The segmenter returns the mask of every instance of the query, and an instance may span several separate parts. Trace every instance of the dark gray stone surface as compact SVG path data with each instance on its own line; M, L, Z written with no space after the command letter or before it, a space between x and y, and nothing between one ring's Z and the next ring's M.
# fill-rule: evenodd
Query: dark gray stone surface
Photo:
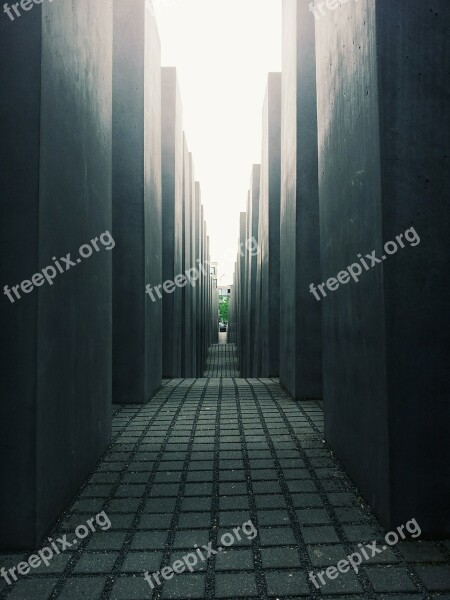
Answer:
M247 226L247 212L240 212L239 243L238 262L238 290L236 295L237 303L237 322L236 326L237 334L237 344L240 370L243 374L245 369L244 358L246 356L245 313L247 293L247 284L246 269L247 255L245 251L245 245Z
M202 313L201 312L202 301L201 288L201 279L196 284L195 306L197 318L196 319L196 377L203 377L202 347L201 340ZM195 182L195 262L197 266L202 259L201 250L201 187L199 182Z
M321 304L309 293L309 285L320 277L320 261L317 136L315 53L315 20L306 0L286 0L283 4L283 57L282 102L281 224L280 267L281 294L280 345L280 381L294 398L320 398L322 394L321 347ZM331 18L328 14L321 18L321 22Z
M2 166L1 285L18 285L54 262L52 257L70 257L76 262L80 247L111 229L112 2L79 0L75 3L59 2L38 5L12 23L4 14L0 20L0 69L3 77L0 95L0 158ZM97 462L109 442L111 418L111 252L99 243L100 251L56 276L52 286L45 284L12 303L3 295L0 310L2 375L0 393L0 482L0 549L35 547Z
M450 533L449 496L449 403L450 391L448 307L450 303L448 277L450 224L447 198L450 192L448 157L450 123L448 113L450 54L448 31L450 26L450 5L444 0L415 0L400 2L366 0L358 3L349 3L318 21L317 51L322 261L324 282L375 249L378 259L385 255L386 261L362 273L359 283L347 283L321 301L324 313L324 390L326 438L384 524L390 527L416 517L425 535L438 536ZM383 246L413 226L421 240L420 245L401 247L396 255L388 256Z
M244 242L244 246L246 254L246 259L247 297L245 311L245 324L246 346L245 367L243 372L243 376L251 377L254 376L256 365L256 358L254 352L254 341L257 330L259 326L257 322L256 311L257 286L257 274L258 254L252 251L251 241L257 244L258 238L261 165L253 165L250 185L251 185L248 201L247 220L247 236Z
M113 403L118 404L147 402L161 386L162 366L161 350L162 338L162 304L155 291L152 298L144 292L147 285L154 287L162 282L161 192L161 54L159 37L154 16L146 9L145 0L134 0L130 3L114 0L113 108L113 232L117 247L113 256Z
M98 529L53 563L50 570L31 573L16 583L8 599L75 600L83 596L91 600L141 600L152 597L181 599L224 598L335 598L340 600L449 598L448 555L445 544L425 544L407 534L407 541L372 558L357 572L341 573L335 581L326 577L319 591L307 574L316 575L333 566L375 539L380 550L385 533L354 487L329 448L323 445L323 410L313 401L294 402L273 380L259 382L236 379L234 346L221 344L211 348L207 367L216 379L169 381L147 406L121 407L113 419L113 444L51 535L55 539L66 534L72 541L75 527L87 521L86 509L105 510L112 524L106 533ZM146 570L149 576L168 565L210 542L213 552L207 563L199 558L193 573L176 574L167 582L162 576L153 593L144 576ZM22 561L22 554L0 557L0 564L8 567ZM222 541L232 535L236 542L226 550ZM275 422L280 436L270 435ZM239 541L233 529L241 528Z
M281 173L281 73L269 73L268 83L263 113L263 139L261 173L261 186L258 242L260 251L258 256L260 275L260 306L255 337L259 339L259 367L257 374L263 377L277 377L279 373L280 286L280 211Z
M196 351L197 343L197 338L196 334L198 314L197 313L197 298L198 292L197 285L190 285L190 299L188 316L190 320L190 340L188 347L190 354L188 364L190 377L196 377L197 373ZM197 207L195 199L195 180L194 163L192 153L189 153L189 183L190 205L189 223L190 231L190 268L194 269L198 267L196 263L196 236L197 232L196 227L196 215Z
M162 72L162 204L163 258L162 262L163 282L169 281L173 282L176 276L182 274L183 238L183 167L184 163L182 113L182 107L175 68L163 67ZM181 288L176 287L172 293L163 293L163 377L180 377L182 370L182 334L181 336L183 296Z
M180 273L184 273L191 268L192 254L191 246L192 242L192 228L191 223L192 213L191 182L191 160L185 135L184 134L183 153L183 203L182 207L183 215L183 242L182 267ZM181 326L182 342L182 373L183 377L189 377L193 376L192 369L192 348L191 346L193 337L191 328L192 324L191 308L192 298L192 288L189 284L182 288L182 321Z

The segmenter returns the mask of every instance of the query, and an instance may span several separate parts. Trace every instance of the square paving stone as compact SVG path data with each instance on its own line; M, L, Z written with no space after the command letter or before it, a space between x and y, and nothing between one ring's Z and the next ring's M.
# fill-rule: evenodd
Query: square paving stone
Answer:
M282 495L270 495L266 496L262 495L255 497L256 506L258 510L265 509L286 508L286 501Z
M319 507L323 507L323 502L321 498L318 494L310 493L306 493L302 494L292 494L292 500L295 508Z
M259 536L261 541L262 546L286 546L295 544L296 542L294 533L292 529L288 527L284 528L260 528L259 532Z
M352 505L357 503L357 499L355 495L345 492L329 492L327 495L329 501L333 506L342 507L348 507Z
M364 521L366 521L368 517L363 512L358 509L350 507L350 508L337 507L335 510L336 518L342 523L354 523Z
M318 567L323 567L334 566L341 560L345 560L348 553L347 553L343 545L322 545L320 546L308 546L308 552L312 565Z
M138 510L140 503L140 499L113 499L109 504L108 509L108 513L120 512L125 513L129 512L130 513L134 513Z
M103 589L106 583L106 578L77 578L75 579L69 579L63 587L58 597L58 600L81 600L79 599L88 600L99 600L101 597Z
M186 483L184 490L184 496L208 496L212 494L212 483L205 482L207 483Z
M278 510L264 510L258 511L258 523L261 525L290 525L290 518L287 510L280 509Z
M140 550L155 550L164 549L168 538L168 533L157 531L153 532L139 532L135 534L132 540L131 545L131 549Z
M77 574L81 573L86 574L92 573L97 574L103 573L104 574L110 574L112 571L119 554L115 552L101 553L93 553L85 552L78 561L74 568L73 572Z
M267 585L268 595L272 597L275 596L295 596L300 595L309 596L309 589L306 577L304 573L296 571L277 571L279 572L267 573L265 575Z
M218 554L216 557L215 567L216 571L241 570L246 570L250 571L254 569L253 555L251 550L245 549L229 549Z
M150 495L157 498L168 497L175 497L178 495L179 487L179 483L174 484L154 484L151 489Z
M222 527L236 527L240 526L245 523L251 519L250 512L248 511L222 511L219 515L219 525Z
M234 511L240 509L249 509L250 505L248 496L224 496L219 498L219 505L221 511L227 511L229 510Z
M69 561L72 557L72 553L65 552L65 553L54 556L48 566L42 563L38 568L32 570L32 573L36 575L49 574L54 574L63 573Z
M87 550L120 550L122 547L125 540L126 534L125 532L106 532L104 533L94 533L87 546Z
M219 490L220 496L243 495L247 494L247 484L244 482L229 482L225 483L220 483Z
M394 567L380 567L378 568L367 568L366 573L372 584L376 592L407 592L416 591L416 587L412 581L406 569Z
M172 566L176 561L180 561L185 562L184 559L188 554L195 554L195 548L192 548L190 552L188 552L185 550L177 550L172 553L169 560L169 565ZM197 555L196 557L199 562L191 567L194 572L202 572L206 571L207 565L207 553L203 551L203 556L205 560L203 560ZM184 572L189 575L189 570L187 566Z
M334 527L329 526L319 527L314 527L310 526L308 527L303 527L301 531L304 540L306 544L316 544L337 543L340 541Z
M15 584L11 592L8 597L11 600L48 600L52 593L52 591L58 580L41 580L31 579L29 580L22 580Z
M109 600L143 600L152 598L153 594L152 590L142 574L138 576L119 578L114 584ZM71 599L75 600L75 598Z
M187 513L180 513L178 520L178 524L177 529L191 529L204 528L210 524L212 515L211 513L203 512L189 512Z
M139 529L157 529L168 530L170 527L172 522L173 516L172 514L143 514L140 519L138 524Z
M223 471L220 471L219 476L220 483L225 482L240 482L245 481L246 477L245 475L245 471L241 470L237 471L238 470L227 470Z
M111 531L118 530L124 530L122 529L128 530L130 529L134 520L135 514L115 514L111 521Z
M436 545L430 542L416 541L418 542L402 542L398 546L405 559L409 562L444 562L445 558L444 556Z
M331 523L331 519L328 513L325 509L304 509L300 510L296 510L296 514L300 524L302 525L306 524L307 525L326 525Z
M281 494L282 490L278 481L258 481L252 483L253 491L254 494Z
M307 480L299 480L295 481L288 481L287 484L289 489L291 493L302 492L316 492L317 488L315 484L311 479L311 481Z
M326 585L320 588L320 591L323 596L339 596L340 600L341 600L340 594L349 593L356 593L358 594L357 598L353 597L355 600L359 600L365 598L363 590L356 576L352 571L344 574L339 574L338 579L331 580L325 576Z
M163 554L162 552L128 552L125 557L125 559L120 571L132 573L141 573L144 571L149 571L150 573L158 571L161 565Z
M222 537L225 536L225 542L229 544L228 539L234 538L233 546L250 546L252 542L249 536L247 536L243 531L239 532L239 537L232 532L229 528L225 529L220 528L217 533L217 541L218 545L223 544Z
M209 541L209 530L194 530L192 531L178 531L175 536L174 545L173 544L174 549L193 549L196 544L199 548L203 545L207 545Z
M212 482L214 478L214 476L213 472L205 471L190 471L187 475L186 481L195 483L196 482Z
M148 513L157 514L172 514L175 509L176 503L176 499L168 498L162 499L151 499L147 501L144 508L144 512Z
M278 548L262 548L261 551L262 564L264 569L301 567L301 564L299 554L296 548L284 548L281 550Z
M215 578L215 598L238 598L242 597L246 598L251 597L257 597L257 591L255 575L251 573L245 573L223 574L218 573Z
M358 542L362 543L366 542L370 542L374 540L380 539L380 534L370 525L344 525L343 530L345 535L350 542Z
M197 498L191 497L193 498L185 498L182 502L181 507L181 511L191 511L196 512L201 511L210 512L212 507L212 497L195 497Z
M433 591L450 591L450 565L444 566L425 566L416 568L419 576L423 581L428 590Z
M164 599L203 599L205 594L206 576L202 574L175 575L171 580L165 582L164 585L162 597Z

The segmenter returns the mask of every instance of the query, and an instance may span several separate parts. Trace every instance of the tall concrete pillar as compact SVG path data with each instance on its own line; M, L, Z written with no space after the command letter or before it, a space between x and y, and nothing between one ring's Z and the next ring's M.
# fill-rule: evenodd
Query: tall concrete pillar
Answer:
M260 360L259 375L263 377L278 377L279 373L280 301L280 228L281 156L281 73L269 73L268 83L263 113L263 142L262 153L259 234L258 238L259 248L260 287L261 291L257 333L260 340Z
M163 255L162 259L163 281L167 288L163 293L162 323L163 327L163 377L181 377L182 369L182 302L183 296L181 288L173 284L175 277L182 274L183 240L183 174L184 156L182 114L182 105L177 80L176 69L164 67L162 71L162 207Z
M113 258L113 402L119 404L147 402L161 386L162 366L162 304L155 291L148 295L144 293L146 285L152 287L162 283L161 129L161 55L159 37L154 16L146 7L145 0L114 1L113 101L113 232L117 246Z
M324 314L324 393L326 438L387 529L416 518L425 536L444 536L450 534L450 459L449 440L450 417L449 322L450 288L448 279L450 223L448 201L450 196L449 137L450 4L445 0L414 0L394 2L387 0L362 0L348 3L317 20L317 60L321 237L324 292L321 302ZM345 273L350 264L354 278Z
M193 156L191 152L189 155L190 195L191 208L189 222L191 234L190 238L191 268L198 268L198 264L196 261L197 227L196 229L197 208L195 196L196 192ZM195 286L191 286L190 317L191 325L190 323L191 339L189 348L191 353L190 364L190 377L197 377L197 348L196 350L197 343L196 335L197 323L197 302L198 290L196 281Z
M192 228L191 224L192 212L191 183L191 159L185 136L184 137L184 147L183 151L184 155L183 180L183 232L182 267L180 273L184 273L191 268L192 254L191 248L192 240ZM183 377L192 377L192 333L191 329L192 321L191 313L192 293L192 288L189 284L182 288L182 299L183 299L181 328L182 334L182 373Z
M247 233L244 245L246 256L246 276L247 280L246 285L247 289L246 312L246 321L244 325L246 328L245 368L244 377L253 377L255 362L253 341L255 337L257 329L256 316L256 294L258 253L252 251L252 245L250 242L257 244L258 240L259 214L260 182L260 177L261 169L260 165L253 165L251 179L251 187L248 200L247 221Z
M113 239L111 232L112 4L111 0L35 4L14 23L4 14L0 20L0 69L3 77L0 93L0 159L2 166L2 191L0 237L2 256L0 280L6 291L0 302L0 356L2 367L0 391L0 550L18 550L36 547L88 475L109 443L111 427L111 300Z
M239 266L239 295L238 302L239 306L238 327L238 352L241 377L246 371L246 343L245 326L247 317L246 313L247 297L247 276L246 274L248 255L246 251L247 214L246 212L240 212L239 247L239 252L238 256Z
M204 372L202 360L202 343L201 339L202 317L202 274L196 284L196 302L195 300L197 317L196 322L196 347L197 377L204 377ZM202 221L201 192L201 188L199 182L195 182L195 246L196 250L195 255L196 264L201 264L203 260L202 253Z
M280 298L281 317L280 322L280 382L295 399L308 398L318 398L322 396L321 342L321 304L309 293L309 285L320 277L319 207L318 187L317 124L315 53L315 20L308 0L283 0L283 55L281 161L280 268L281 293Z

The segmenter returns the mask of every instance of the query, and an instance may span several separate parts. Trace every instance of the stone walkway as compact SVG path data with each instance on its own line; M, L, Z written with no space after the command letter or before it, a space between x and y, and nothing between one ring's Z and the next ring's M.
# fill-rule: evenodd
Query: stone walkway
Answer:
M219 343L212 346L209 353L205 375L206 378L239 378L240 374L239 371L238 358L235 345L227 343L227 333L221 332L219 335Z
M50 536L54 540L66 534L70 544L75 541L75 529L103 510L112 524L106 532L94 521L95 531L54 558L48 567L20 577L12 588L0 579L0 600L116 600L248 598L318 598L406 600L434 598L450 599L450 543L404 542L380 553L365 564L357 575L352 571L327 582L319 591L306 575L311 571L320 572L359 549L358 544L382 539L385 533L362 501L359 494L323 442L323 413L315 402L294 403L274 380L247 380L227 377L192 380L170 380L148 405L118 408L114 418L112 445ZM212 347L207 373L219 374L222 364L227 375L236 368L235 349L224 343ZM151 574L173 564L189 554L193 572L178 574L159 587L153 579L154 591L144 578L144 569ZM0 556L0 566L14 566L29 555ZM203 562L199 556L206 557L209 541L211 557ZM106 529L108 521L99 521Z

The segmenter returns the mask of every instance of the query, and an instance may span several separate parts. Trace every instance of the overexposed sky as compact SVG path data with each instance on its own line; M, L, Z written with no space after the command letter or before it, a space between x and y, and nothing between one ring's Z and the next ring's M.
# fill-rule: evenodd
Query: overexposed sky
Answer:
M260 162L261 149L262 112L268 72L281 70L281 16L282 0L154 0L162 47L162 65L177 67L183 106L183 120L189 148L193 154L196 179L200 182L211 246L211 259L219 261L219 284L231 284L237 247L239 220L239 212L245 211L252 164Z

